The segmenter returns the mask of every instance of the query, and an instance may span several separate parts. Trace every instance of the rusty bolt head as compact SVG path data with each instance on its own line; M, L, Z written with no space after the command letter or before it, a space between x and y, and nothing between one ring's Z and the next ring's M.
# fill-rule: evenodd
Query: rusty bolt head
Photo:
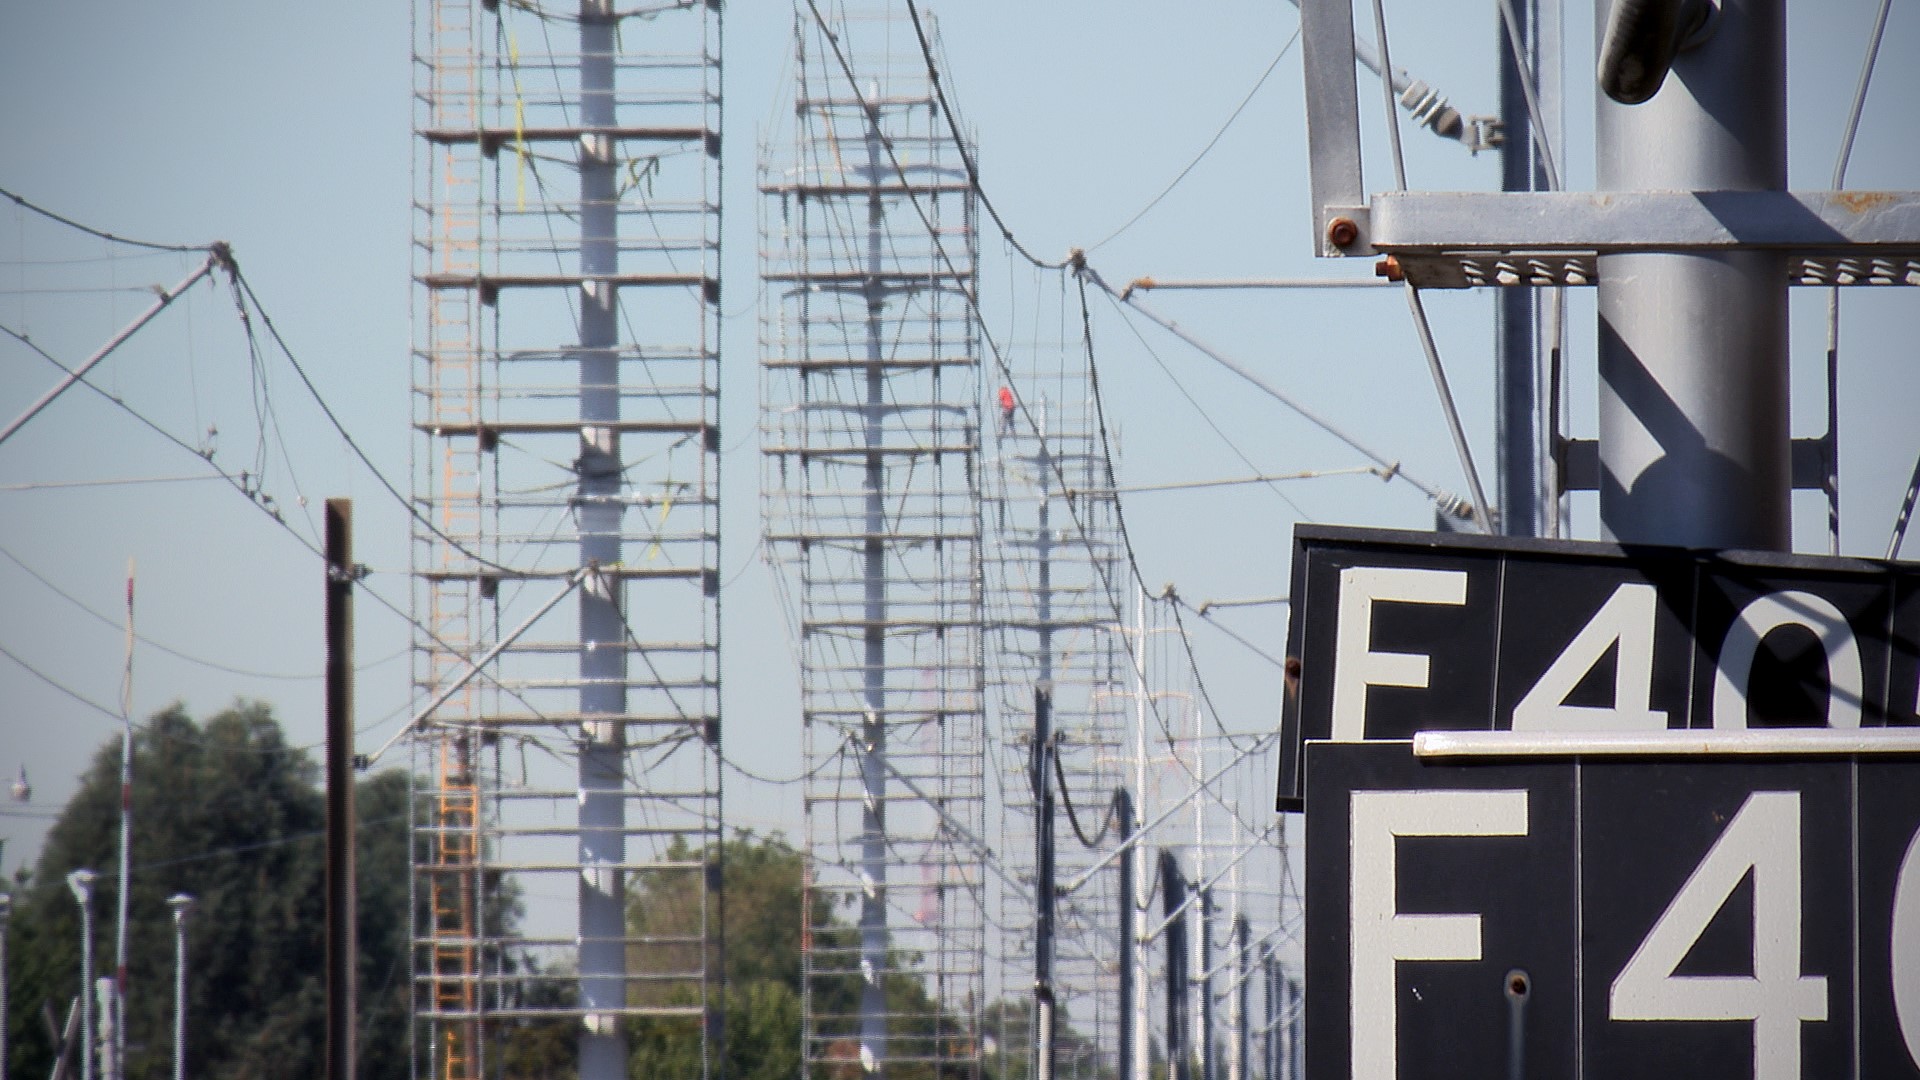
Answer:
M1344 248L1354 243L1358 238L1359 232L1357 224L1351 219L1346 217L1337 217L1329 222L1327 229L1327 239L1336 247Z
M1394 282L1404 281L1404 269L1398 261L1397 257L1389 255L1377 261L1374 268L1376 276Z

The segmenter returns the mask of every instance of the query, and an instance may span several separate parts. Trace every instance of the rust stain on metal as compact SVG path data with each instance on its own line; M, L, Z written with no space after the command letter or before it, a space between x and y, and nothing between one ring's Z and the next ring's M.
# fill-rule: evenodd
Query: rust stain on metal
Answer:
M1891 205L1898 201L1897 193L1880 191L1839 191L1834 193L1835 202L1855 214L1862 214Z
M1328 240L1335 246L1344 248L1354 243L1358 236L1358 225L1352 220L1345 217L1337 217L1328 222L1327 233Z

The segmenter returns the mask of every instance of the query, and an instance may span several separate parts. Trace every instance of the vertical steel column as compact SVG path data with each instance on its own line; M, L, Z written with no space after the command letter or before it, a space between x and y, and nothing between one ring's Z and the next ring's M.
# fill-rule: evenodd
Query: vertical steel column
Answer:
M1236 916L1234 920L1234 948L1236 952L1236 992L1235 1055L1231 1070L1234 1080L1251 1080L1249 1069L1249 1019L1251 999L1250 988L1251 976L1249 955L1250 949L1250 926L1245 916Z
M883 538L886 532L883 447L885 406L883 318L886 299L883 281L885 211L880 190L883 146L879 126L879 103L868 102L865 147L868 184L866 391L864 426L866 453L864 480L865 509L863 558L866 734L861 770L864 801L862 829L863 890L860 917L860 969L862 973L860 1054L871 1070L884 1060L888 1032L884 978L888 938L886 903L886 647L887 585Z
M1173 852L1163 850L1161 857L1163 915L1171 921L1165 931L1167 1000L1166 1041L1167 1057L1173 1080L1192 1080L1191 1051L1187 1034L1189 1019L1187 1012L1188 989L1186 917L1185 912L1187 887Z
M1790 545L1789 458L1786 277L1781 256L1760 250L1713 254L1610 255L1599 258L1599 424L1602 531L1613 540L1697 546L1786 550ZM1597 101L1598 186L1602 190L1780 190L1786 182L1784 0L1726 0L1716 5L1705 42L1679 54L1662 89L1645 104L1623 105L1602 96ZM1603 37L1607 5L1599 5Z
M1521 287L1495 289L1496 472L1496 505L1499 516L1497 532L1512 536L1537 535L1539 479L1537 473L1539 363L1536 347L1534 289ZM1522 81L1532 74L1517 65L1503 16L1496 13L1497 55L1499 59L1499 108L1503 139L1500 152L1502 191L1513 192L1538 190L1539 163ZM1531 42L1536 0L1514 0L1509 7L1516 17L1513 33L1523 44Z
M324 533L326 564L325 597L325 960L326 1025L324 1074L328 1080L351 1080L355 1073L357 922L356 904L353 679L353 572L351 500L327 499L324 506Z
M1279 1080L1278 1057L1277 1051L1279 1035L1276 1022L1279 1015L1276 979L1276 960L1270 951L1262 959L1263 989L1262 1055L1263 1061L1263 1080Z
M1113 794L1113 810L1121 855L1118 861L1119 931L1118 980L1118 1048L1116 1080L1136 1080L1133 1073L1135 1028L1132 1004L1134 993L1136 952L1135 933L1135 864L1137 853L1131 846L1134 831L1132 798L1128 790L1121 786Z
M1034 691L1034 729L1030 760L1035 812L1035 943L1033 1073L1034 1080L1052 1080L1054 1072L1054 1006L1053 983L1055 895L1054 804L1050 770L1054 748L1052 736L1050 686L1044 682Z
M617 1080L626 1074L627 1049L617 1013L626 1003L624 726L627 657L622 586L616 574L590 574L580 593L582 743L578 768L580 880L578 886L580 989L582 1006L588 1011L578 1039L580 1080ZM620 414L617 288L612 279L618 270L616 165L610 137L591 132L617 124L614 61L616 20L610 0L580 0L580 126L586 130L579 147L581 272L579 354L581 434L578 514L582 565L608 570L622 563L619 436L614 426Z
M1200 953L1197 989L1200 999L1200 1032L1198 1040L1201 1062L1201 1080L1217 1080L1217 1069L1215 1039L1214 997L1212 993L1213 915L1213 894L1211 886L1201 889L1199 896Z
M1304 1075L1304 1043L1300 1036L1303 1025L1303 1014L1300 1007L1301 997L1301 986L1297 981L1283 976L1284 996L1287 1020L1285 1025L1287 1032L1288 1071L1287 1080L1296 1080Z

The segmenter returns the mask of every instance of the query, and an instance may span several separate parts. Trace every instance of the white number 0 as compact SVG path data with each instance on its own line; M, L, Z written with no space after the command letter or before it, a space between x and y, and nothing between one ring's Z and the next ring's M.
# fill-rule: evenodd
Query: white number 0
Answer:
M1609 1016L1613 1020L1752 1021L1755 1080L1798 1080L1801 1074L1801 1022L1828 1019L1827 979L1800 974L1802 918L1800 800L1799 792L1756 792L1751 795L1661 915L1612 985ZM1679 976L1674 972L1750 869L1753 873L1752 976Z

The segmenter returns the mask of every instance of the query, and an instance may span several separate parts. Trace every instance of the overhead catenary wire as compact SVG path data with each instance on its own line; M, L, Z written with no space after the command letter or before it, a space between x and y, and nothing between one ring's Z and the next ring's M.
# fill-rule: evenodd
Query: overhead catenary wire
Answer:
M858 78L816 1L808 0L808 8L822 32L846 81L875 127L877 106L860 93ZM959 289L973 314L982 340L986 344L1000 375L1011 385L1016 381L1001 349L990 330L973 287ZM1111 438L1104 430L1104 408L1100 403L1097 366L1093 364L1089 321L1083 290L1081 298L1083 332L1088 348L1089 378L1094 390L1096 410L1103 422L1102 445L1111 474ZM935 251L951 273L958 272L925 208L909 191L908 198L932 241ZM1121 601L1101 562L1094 560L1116 620L1124 618ZM1122 528L1122 544L1132 579L1144 591L1146 587L1133 546ZM1038 269L1073 268L1077 277L1088 269L1082 252L1075 252L1061 267L1027 257ZM883 134L878 139L896 173L906 182L906 171L890 139ZM1156 698L1147 702L1170 746L1176 741ZM1239 819L1239 810L1203 781L1196 789L1220 804L1230 814ZM1065 504L1080 540L1091 548L1091 538L1073 503ZM1030 429L1042 430L1024 395L1018 395L1016 408ZM970 174L970 187L986 201L975 172ZM1058 461L1051 464L1062 489L1067 486ZM1176 754L1181 768L1200 782L1200 777ZM950 111L945 114L950 129L957 136L955 121ZM1217 715L1213 716L1214 723L1226 731ZM1137 659L1129 652L1129 662L1137 666ZM996 222L1006 229L1005 222L996 216ZM1009 230L1008 243L1016 243Z
M1251 88L1205 145L1169 183L1144 206L1123 224L1085 250L1089 253L1096 251L1124 233L1141 220L1171 193L1201 162L1214 149L1262 88L1277 67L1301 36L1301 28L1296 26L1294 32L1267 66Z
M1117 292L1092 268L1085 270L1095 286L1117 301L1125 304L1208 358L1240 377L1302 418L1385 470L1389 479L1398 478L1410 484L1431 500L1444 501L1452 498L1436 487L1411 474L1396 460L1391 460L1307 407L1295 398L1273 386L1246 367L1185 330L1180 324L1159 314L1132 296L1124 296Z
M122 723L124 719L121 713L98 703L62 683L3 646L0 646L0 656L4 656L47 685L79 703L101 714L116 723Z
M353 437L312 380L261 303L250 283L236 266L232 272L239 288L302 383L337 433L385 491L418 523L463 556L486 568L511 573L510 568L491 561L466 547L438 527L406 496L402 494ZM246 313L244 306L241 311L243 319Z
M1036 268L1059 270L1068 268L1073 258L1050 262L1033 255L1017 238L982 187L977 167L957 124L956 115L949 102L915 0L906 0L906 5L940 110L967 174L970 186L991 219L1001 231L1003 240ZM816 19L827 33L838 56L839 47L814 0L806 0Z
M199 657L160 642L145 634L135 631L135 640L183 661L231 674L253 678L288 681L307 681L321 679L322 673L297 673L269 672L242 668ZM4 547L0 547L0 555L74 607L103 624L118 630L124 628L118 622L63 589ZM403 649L377 660L356 666L356 671L366 671L404 655L407 650ZM217 479L211 476L196 479Z
M185 244L159 243L124 237L71 219L36 204L8 189L0 188L0 195L10 199L17 205L50 220L103 240L153 251L182 253L201 252L213 252L220 244Z

